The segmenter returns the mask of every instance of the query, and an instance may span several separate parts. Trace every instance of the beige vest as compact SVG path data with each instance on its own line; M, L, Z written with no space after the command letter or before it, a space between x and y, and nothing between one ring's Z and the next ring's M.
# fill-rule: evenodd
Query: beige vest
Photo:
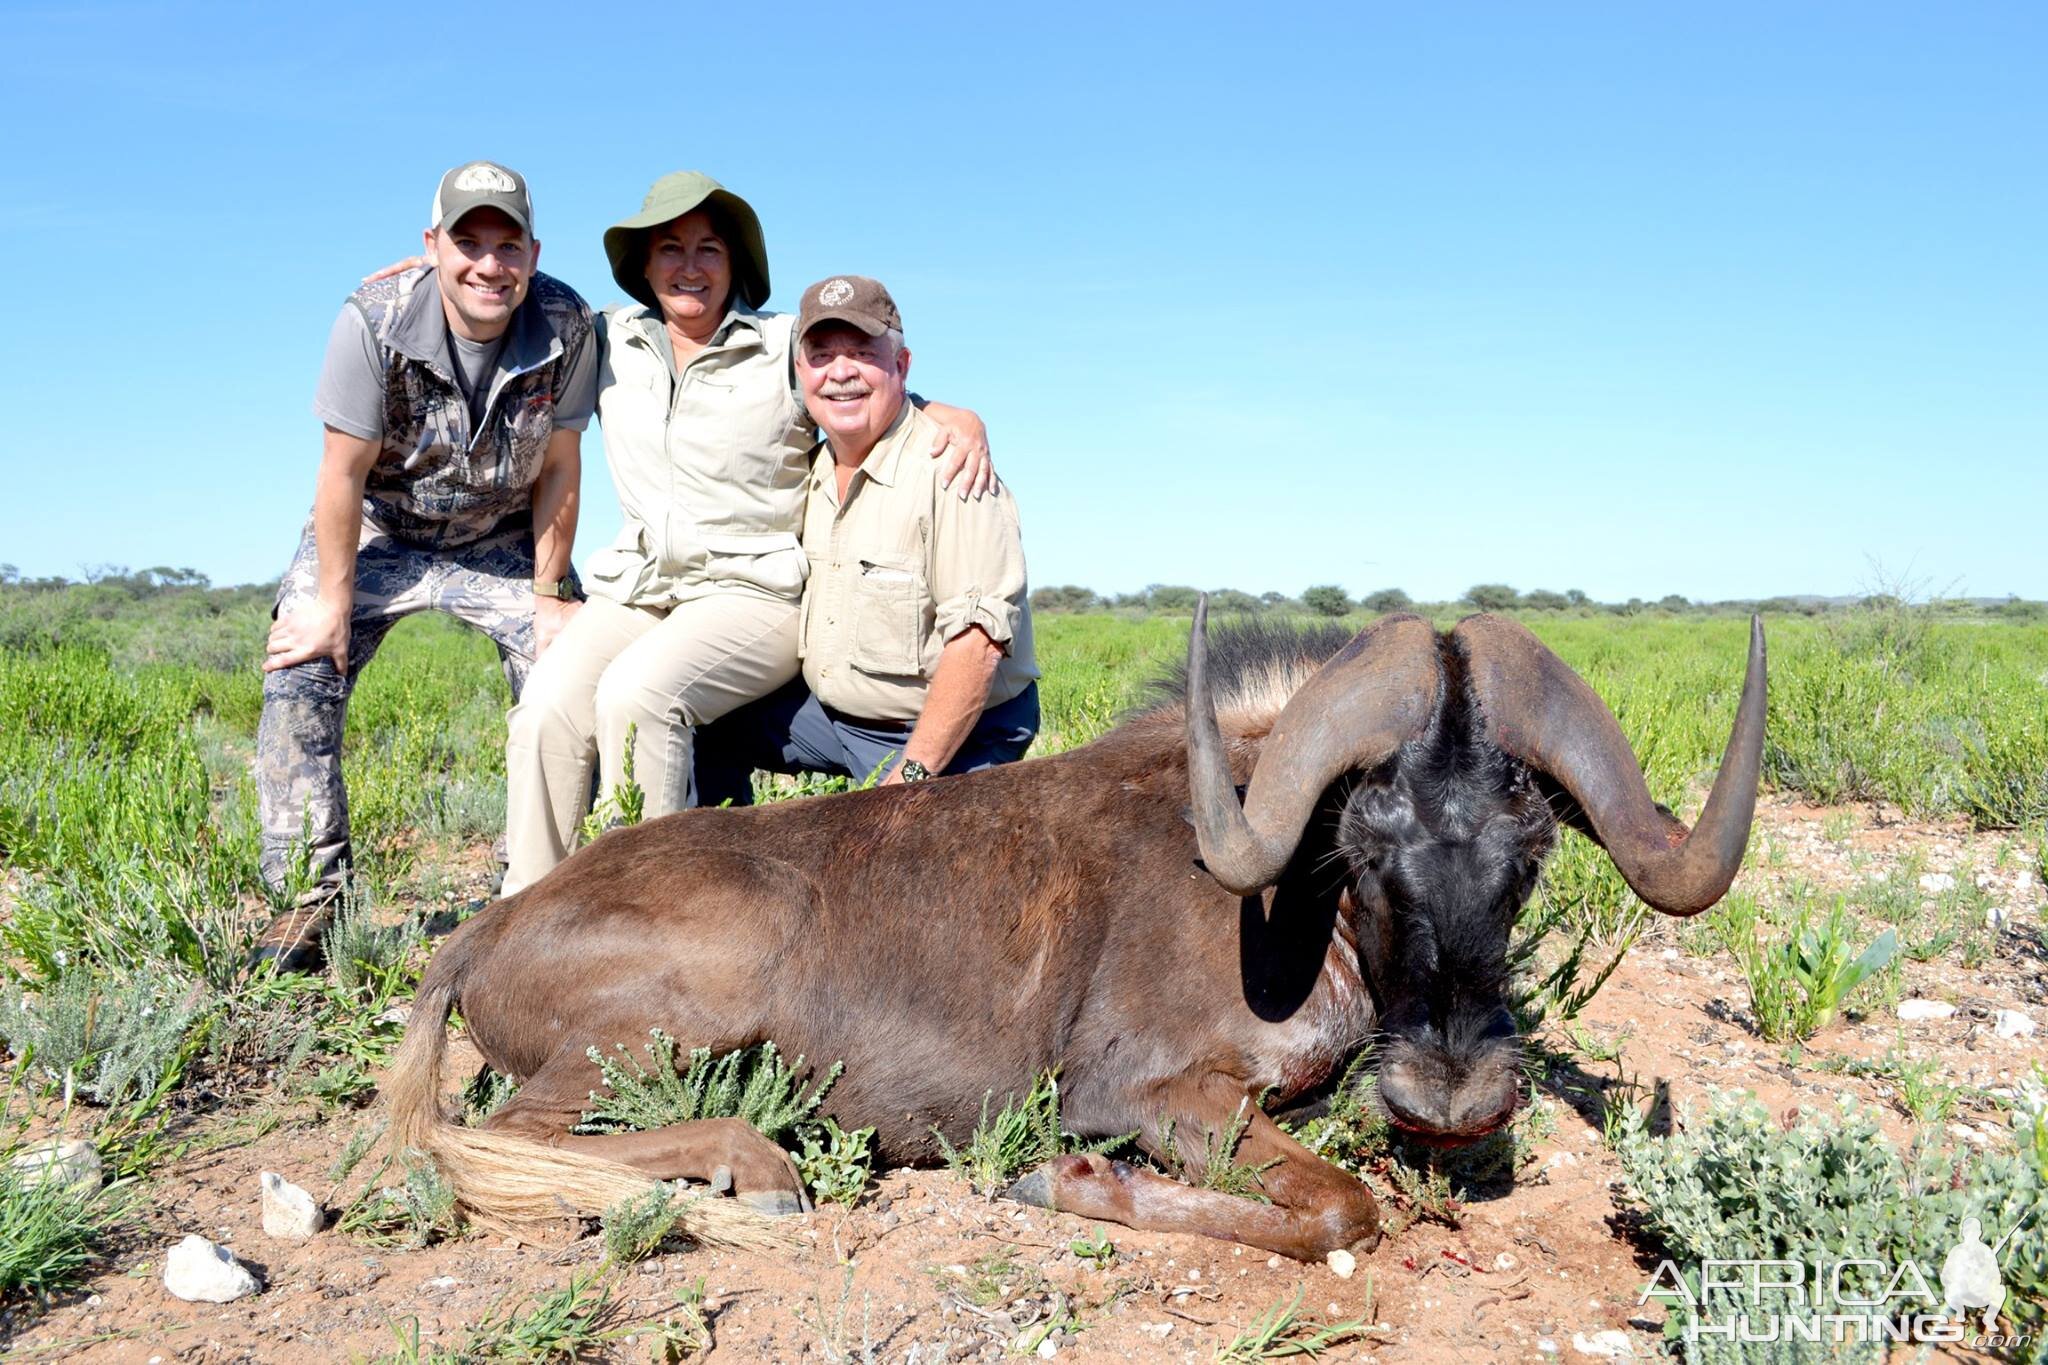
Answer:
M662 319L641 305L607 311L596 414L625 523L617 540L591 556L584 573L587 591L628 605L666 606L715 592L739 592L796 602L808 569L800 541L809 452L816 439L808 416L791 389L790 348L794 317L735 308L709 347L689 358L672 378L664 349L654 339Z

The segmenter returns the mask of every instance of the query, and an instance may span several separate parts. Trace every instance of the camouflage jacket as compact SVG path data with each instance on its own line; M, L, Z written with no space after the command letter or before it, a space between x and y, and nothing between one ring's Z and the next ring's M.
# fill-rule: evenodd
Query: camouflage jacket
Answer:
M385 417L381 451L365 482L365 519L399 539L434 547L466 544L483 537L512 515L530 512L531 491L553 429L555 393L581 348L594 345L592 311L574 291L553 278L535 271L527 297L511 318L479 429L472 431L468 404L449 366L445 316L431 267L421 267L366 285L351 297L378 343L385 363Z

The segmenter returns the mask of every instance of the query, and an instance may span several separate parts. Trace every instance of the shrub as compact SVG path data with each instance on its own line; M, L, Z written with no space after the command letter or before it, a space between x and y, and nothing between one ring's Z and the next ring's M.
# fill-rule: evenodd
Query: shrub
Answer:
M12 987L0 995L0 1032L16 1055L32 1056L36 1065L52 1080L71 1078L85 1085L95 1102L112 1107L150 1091L180 1060L189 1025L198 1011L198 990L188 988L181 999L175 992L191 985L173 980L148 981L128 976L101 978L79 968L33 996Z
M1703 1260L1789 1260L1811 1267L1864 1259L1887 1269L1851 1267L1841 1275L1850 1292L1872 1295L1885 1290L1893 1268L1912 1260L1929 1286L1938 1286L1941 1261L1958 1242L1964 1218L1980 1218L1986 1242L2012 1235L2000 1258L2009 1318L2037 1334L2048 1321L2048 1230L2037 1225L2048 1194L2048 1172L2027 1154L1947 1152L1927 1143L1902 1153L1885 1138L1873 1115L1845 1100L1837 1114L1805 1115L1781 1125L1751 1096L1723 1092L1710 1100L1703 1115L1688 1115L1670 1138L1653 1138L1643 1115L1629 1107L1619 1118L1617 1144L1629 1198L1643 1210L1647 1228L1683 1270ZM1715 1291L1701 1305L1701 1321L1729 1322L1747 1307L1732 1291ZM2024 1141L2034 1117L2030 1111L2014 1119Z
M1301 604L1309 611L1321 616L1340 617L1352 610L1352 603L1342 588L1336 585L1318 585L1307 588L1301 595Z
M678 1068L675 1039L656 1028L645 1050L652 1066L645 1066L621 1044L609 1059L592 1047L588 1055L599 1067L608 1092L593 1091L579 1131L597 1133L646 1130L704 1118L740 1117L772 1141L781 1142L800 1124L810 1120L844 1066L836 1061L807 1093L805 1057L786 1063L772 1042L715 1056L706 1048L692 1049L684 1066Z

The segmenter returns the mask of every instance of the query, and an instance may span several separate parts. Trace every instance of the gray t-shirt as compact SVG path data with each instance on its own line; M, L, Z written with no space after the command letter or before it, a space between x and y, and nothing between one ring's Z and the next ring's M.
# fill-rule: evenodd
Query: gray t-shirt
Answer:
M321 422L364 440L383 436L386 375L382 351L360 309L344 304L331 332L312 408ZM583 431L595 410L599 348L594 337L582 347L575 365L558 386L553 421L554 428ZM468 400L473 424L480 422L503 338L478 344L456 336L447 332L449 365Z
M450 327L446 333L454 375L467 401L473 430L481 425L494 374L494 368L503 343L503 335L484 341L475 341L459 335Z

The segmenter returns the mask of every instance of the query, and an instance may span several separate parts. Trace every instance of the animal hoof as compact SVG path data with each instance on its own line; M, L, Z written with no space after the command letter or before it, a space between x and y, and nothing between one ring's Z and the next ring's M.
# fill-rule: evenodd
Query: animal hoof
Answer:
M800 1196L792 1191L779 1190L760 1190L741 1193L736 1196L741 1203L771 1217L782 1217L800 1214L803 1210Z
M719 1165L713 1170L708 1183L708 1188L711 1193L721 1195L731 1193L733 1186L733 1176L730 1167L726 1165Z
M1003 1197L1018 1202L1048 1209L1053 1208L1053 1202L1050 1178L1045 1168L1041 1167L1024 1176L1015 1182L1003 1192Z

